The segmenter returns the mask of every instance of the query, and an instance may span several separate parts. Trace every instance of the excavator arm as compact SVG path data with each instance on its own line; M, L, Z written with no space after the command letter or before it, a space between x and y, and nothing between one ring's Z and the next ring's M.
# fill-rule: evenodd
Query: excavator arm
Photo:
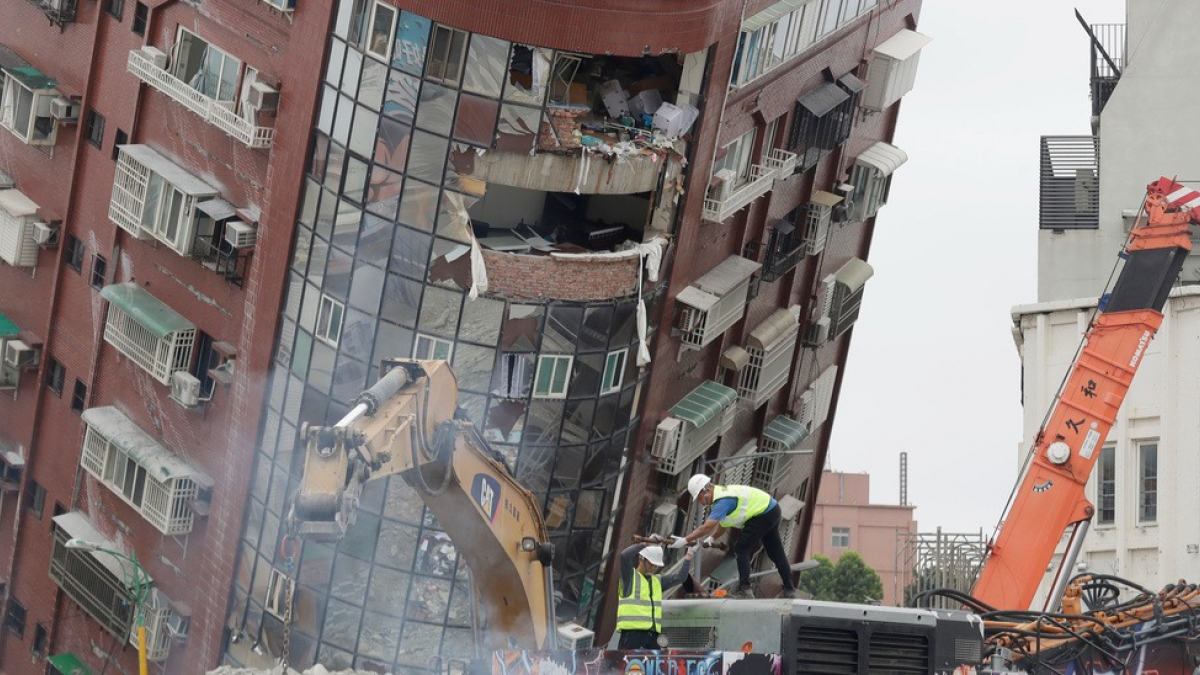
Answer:
M1121 257L1125 261L1111 292L1102 303L1046 424L1036 437L1032 458L983 567L972 595L996 608L1028 610L1064 531L1073 530L1065 559L1071 565L1072 549L1077 552L1094 509L1083 491L1147 347L1164 319L1161 310L1191 248L1188 224L1200 222L1200 194L1164 177L1148 186L1143 218L1135 225ZM1056 602L1069 572L1061 565L1049 601Z
M456 379L445 361L384 360L381 380L357 398L354 409L333 427L306 426L301 430L306 443L304 475L291 513L292 524L301 538L322 541L339 541L354 520L364 482L397 474L415 489L472 571L487 620L485 642L490 649L510 648L510 640L523 648L538 649L553 641L550 573L553 554L540 509L532 494L518 483L469 422L455 417L457 390Z

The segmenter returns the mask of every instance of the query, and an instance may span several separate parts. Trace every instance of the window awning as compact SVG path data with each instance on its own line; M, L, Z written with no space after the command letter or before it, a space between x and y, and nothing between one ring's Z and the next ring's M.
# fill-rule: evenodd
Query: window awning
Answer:
M777 309L774 313L758 325L749 335L748 344L764 351L774 346L781 340L789 335L798 333L798 319L787 309Z
M194 325L178 313L133 282L125 282L104 287L101 291L101 296L118 307L141 325L152 332L160 339L166 338L176 331L194 329Z
M120 145L120 152L128 156L160 176L181 191L193 197L200 197L211 196L219 194L218 190L165 157L147 145L135 145Z
M156 441L119 410L111 406L86 409L82 414L83 421L115 445L158 480L162 482L180 478L191 478L200 473L184 460ZM207 482L203 479L196 482Z
M789 234L795 231L795 225L787 220L780 219L771 225L772 229L781 234Z
M704 291L722 297L728 294L741 283L745 281L762 267L761 263L736 255L732 255L694 282L694 286Z
M808 437L809 433L804 425L784 415L777 415L763 430L764 439L769 439L790 450L794 449Z
M672 416L686 421L698 428L719 415L736 400L737 395L735 390L708 379L687 395L670 410Z
M933 39L929 36L907 29L901 30L874 48L874 52L899 60L905 60L917 53Z
M800 96L797 100L798 104L806 109L817 117L822 117L850 98L850 94L834 83L824 83L815 89Z
M132 561L119 556L125 555L115 544L96 529L81 511L71 511L51 518L53 522L71 538L79 538L121 555L114 555L101 550L91 551L79 551L88 553L102 566L123 583L141 577L149 584L153 582L144 567L140 575L136 574Z
M861 92L865 87L864 83L852 73L847 73L837 79L838 83L840 85L851 94Z
M0 191L0 209L6 212L14 218L20 218L37 214L39 206L18 189L5 189Z
M781 0L743 21L741 31L753 31L777 20L783 16L800 8L812 0Z
M31 90L36 91L52 89L57 85L56 81L35 68L29 66L5 67L4 69L6 73L25 87Z
M877 142L858 156L855 161L858 164L865 165L877 170L884 176L889 176L908 160L907 154L902 150L885 142Z
M785 495L777 501L780 509L782 522L792 520L799 514L803 507L803 502L790 495Z
M19 333L19 329L15 323L10 320L7 316L0 312L0 339L13 338L17 337Z
M873 268L866 262L857 258L852 258L843 265L838 271L835 276L836 282L847 286L851 292L858 291L873 275Z
M86 666L79 657L72 653L63 653L52 656L47 659L50 664L62 675L92 675L91 669Z
M198 202L195 208L215 220L222 220L236 216L237 212L233 205L223 199L217 198L213 198Z
M732 346L723 353L720 360L720 365L730 371L738 372L748 364L751 358L749 353L739 345Z

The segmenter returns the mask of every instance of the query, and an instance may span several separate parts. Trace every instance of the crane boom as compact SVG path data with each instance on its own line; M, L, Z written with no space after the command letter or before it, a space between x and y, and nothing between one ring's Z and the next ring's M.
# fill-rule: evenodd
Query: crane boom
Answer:
M1145 352L1163 319L1161 310L1191 248L1188 225L1200 221L1200 194L1164 177L1148 185L1144 219L1134 226L1122 255L1125 262L1109 296L1103 301L1046 423L1036 437L1032 458L983 567L972 595L996 608L1019 609L1029 608L1062 536L1071 526L1086 525L1095 510L1084 494L1085 486Z
M532 494L517 482L469 422L455 417L457 390L456 379L445 361L384 360L380 382L358 396L354 410L337 424L329 427L304 425L306 452L304 473L291 517L301 538L320 541L338 541L354 521L362 486L367 481L397 474L411 484L477 578L476 589L484 607L488 625L483 640L490 649L503 649L513 643L532 650L553 642L550 573L553 552L539 506Z

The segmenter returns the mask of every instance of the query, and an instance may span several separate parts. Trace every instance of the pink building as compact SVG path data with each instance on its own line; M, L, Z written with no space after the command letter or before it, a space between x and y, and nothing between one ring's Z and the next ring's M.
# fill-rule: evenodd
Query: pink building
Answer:
M884 592L882 601L885 606L899 604L897 579L902 545L900 532L917 533L917 524L913 516L915 507L911 505L885 505L869 503L869 473L850 474L835 472L824 472L814 510L808 552L810 556L824 555L836 562L844 552L851 550L859 553L863 558L880 576Z

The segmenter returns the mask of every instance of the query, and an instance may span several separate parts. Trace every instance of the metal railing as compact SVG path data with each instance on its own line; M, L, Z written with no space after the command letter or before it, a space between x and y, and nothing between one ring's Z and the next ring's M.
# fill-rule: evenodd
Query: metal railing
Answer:
M154 87L237 140L251 148L269 148L273 140L274 129L255 125L232 110L233 102L221 101L210 98L155 64L151 58L139 49L130 51L127 69L144 82Z
M227 281L241 287L245 278L248 267L249 256L243 254L237 249L229 248L213 242L211 235L201 235L194 238L191 250L191 257L197 260L214 271Z

